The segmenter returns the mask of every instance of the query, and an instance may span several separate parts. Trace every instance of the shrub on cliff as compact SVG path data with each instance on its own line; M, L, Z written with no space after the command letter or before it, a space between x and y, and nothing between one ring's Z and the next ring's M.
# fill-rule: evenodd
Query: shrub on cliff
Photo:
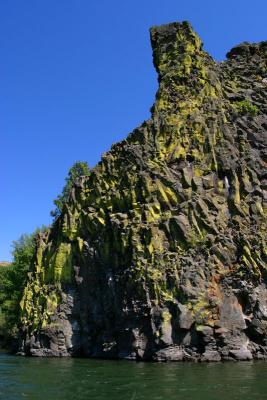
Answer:
M62 211L63 206L64 204L68 199L71 190L77 178L81 177L82 176L88 176L90 172L87 162L78 161L73 164L73 166L69 169L67 177L65 179L65 184L64 186L61 194L57 196L57 197L54 201L56 208L50 212L52 217L57 217Z

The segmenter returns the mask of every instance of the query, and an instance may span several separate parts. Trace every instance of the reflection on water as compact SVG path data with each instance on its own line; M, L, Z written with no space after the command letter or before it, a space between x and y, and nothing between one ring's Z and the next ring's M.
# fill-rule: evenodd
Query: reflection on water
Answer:
M98 400L139 400L143 399L150 400L235 400L267 399L267 363L263 362L224 363L212 364L182 363L139 363L123 361L109 361L82 359L46 359L24 358L0 354L0 399L11 400L23 399L38 400L48 399L53 400L79 400L83 399Z

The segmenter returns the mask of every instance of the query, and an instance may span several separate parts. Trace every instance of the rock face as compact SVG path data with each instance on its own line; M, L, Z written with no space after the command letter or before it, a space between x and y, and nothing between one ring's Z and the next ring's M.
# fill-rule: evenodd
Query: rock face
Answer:
M150 120L146 121L123 141L112 146L89 176L78 180L61 215L54 223L49 232L38 237L35 257L21 304L21 352L28 355L45 356L79 356L149 360L194 360L213 361L232 359L243 360L267 358L267 317L266 220L267 176L266 172L267 42L256 44L244 43L229 51L226 62L217 63L203 50L201 41L187 22L151 28L151 37L154 64L158 74L159 87Z

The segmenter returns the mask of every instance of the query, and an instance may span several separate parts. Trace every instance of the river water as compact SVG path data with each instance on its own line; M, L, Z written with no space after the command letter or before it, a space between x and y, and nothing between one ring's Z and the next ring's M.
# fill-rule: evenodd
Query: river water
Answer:
M0 353L0 399L11 400L23 399L38 400L142 400L255 400L267 400L267 362L253 362L206 364L190 363L139 363L127 361L113 361L82 359L47 359L18 357Z

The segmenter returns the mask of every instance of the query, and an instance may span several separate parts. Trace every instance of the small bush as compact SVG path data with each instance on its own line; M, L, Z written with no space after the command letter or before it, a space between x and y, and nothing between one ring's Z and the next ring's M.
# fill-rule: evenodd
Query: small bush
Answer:
M244 100L236 102L233 104L234 109L239 113L237 114L248 115L254 116L258 114L258 110L257 106L252 104L249 100Z

